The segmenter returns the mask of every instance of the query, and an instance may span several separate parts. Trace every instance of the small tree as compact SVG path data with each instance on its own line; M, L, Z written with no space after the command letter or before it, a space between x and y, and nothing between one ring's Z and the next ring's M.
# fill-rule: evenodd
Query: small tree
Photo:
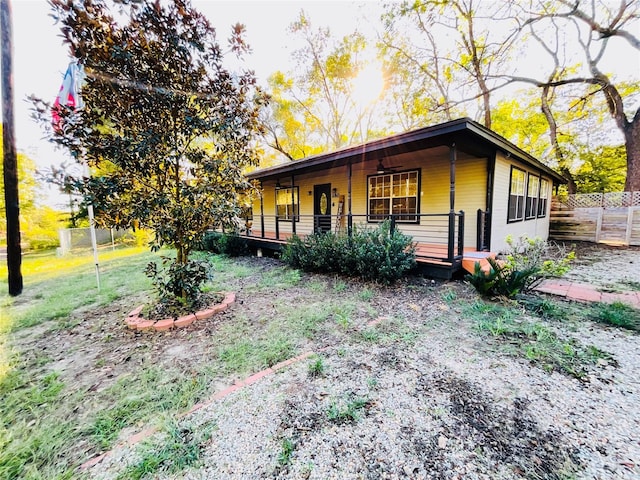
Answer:
M168 291L183 303L193 301L199 290L193 286L206 278L192 273L199 270L189 259L189 254L209 227L233 225L240 211L238 198L251 187L243 174L245 167L258 164L254 140L261 131L258 113L265 100L251 72L232 73L224 65L224 53L217 41L215 31L204 16L192 8L188 0L163 2L120 0L117 15L112 14L106 1L78 2L51 0L55 18L62 24L61 30L73 56L85 69L86 81L82 88L83 109L61 108L62 128L49 130L53 141L69 150L76 161L88 163L96 174L90 178L76 179L76 184L96 210L96 222L105 227L150 229L156 234L150 248L156 250L165 245L175 248L176 257L163 274L153 267L147 269L162 293ZM229 39L230 51L239 55L248 49L242 38L244 27L236 24ZM37 118L50 126L50 105L34 98Z

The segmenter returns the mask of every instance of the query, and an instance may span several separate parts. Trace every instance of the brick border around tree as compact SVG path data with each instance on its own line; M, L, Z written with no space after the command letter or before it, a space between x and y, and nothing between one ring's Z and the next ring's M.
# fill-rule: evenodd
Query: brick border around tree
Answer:
M209 318L227 309L236 299L236 294L233 292L226 292L221 303L215 304L203 310L190 314L182 316L176 319L172 318L168 318L155 321L146 319L141 315L144 305L139 306L129 313L125 320L126 325L130 329L140 331L165 331L174 328L181 328L190 325L197 320L201 320Z

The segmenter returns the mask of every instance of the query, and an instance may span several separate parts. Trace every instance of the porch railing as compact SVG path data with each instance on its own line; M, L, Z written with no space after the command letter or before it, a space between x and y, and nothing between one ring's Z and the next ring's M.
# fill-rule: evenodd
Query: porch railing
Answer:
M490 235L491 215L489 211L484 211L478 208L477 213L477 236L476 247L478 251L488 251L490 243Z
M365 226L373 227L385 220L390 220L390 227L391 231L397 230L411 237L416 245L416 253L418 257L454 263L461 260L464 249L464 211L443 214L419 214L410 216L412 220L417 219L418 223L406 221L407 215L387 215L347 214L343 216L303 215L296 215L295 222L282 219L275 215L256 215L252 218L247 220L247 228L241 235L251 238L284 242L293 235L302 237L317 231L319 226L324 226L324 231L329 231L338 232L350 235L353 229Z

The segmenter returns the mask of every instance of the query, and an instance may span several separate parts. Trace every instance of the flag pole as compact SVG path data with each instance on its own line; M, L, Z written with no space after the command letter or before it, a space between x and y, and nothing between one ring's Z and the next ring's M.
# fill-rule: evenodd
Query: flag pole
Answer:
M73 60L69 65L66 72L56 100L54 104L53 113L54 128L58 128L61 120L56 111L58 105L72 106L76 110L82 108L83 104L80 92L84 75L83 69ZM95 222L93 206L90 202L87 207L90 225L90 232L96 275L97 287L100 291L100 277L96 235L95 232ZM88 180L90 177L90 170L87 161L82 161L84 168L84 175Z
M87 207L90 225L90 232L95 268L96 274L96 278L98 291L100 291L100 276L98 254L97 247L97 243L95 229L95 223L93 206L90 202ZM84 168L86 177L89 178L90 176L90 172L88 164L84 162Z

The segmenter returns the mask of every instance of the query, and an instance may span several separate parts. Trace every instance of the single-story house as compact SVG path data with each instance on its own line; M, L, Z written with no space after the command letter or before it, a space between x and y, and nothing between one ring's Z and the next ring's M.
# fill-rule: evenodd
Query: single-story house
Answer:
M393 227L414 238L418 263L433 277L449 278L464 267L472 270L476 260L504 250L506 235L548 238L552 187L565 182L561 176L521 149L489 129L466 117L444 123L394 135L362 144L251 172L248 177L259 182L262 194L253 203L246 230L242 234L254 247L278 250L291 235L303 236L315 232L343 232L348 235L356 225L375 225L389 218Z

